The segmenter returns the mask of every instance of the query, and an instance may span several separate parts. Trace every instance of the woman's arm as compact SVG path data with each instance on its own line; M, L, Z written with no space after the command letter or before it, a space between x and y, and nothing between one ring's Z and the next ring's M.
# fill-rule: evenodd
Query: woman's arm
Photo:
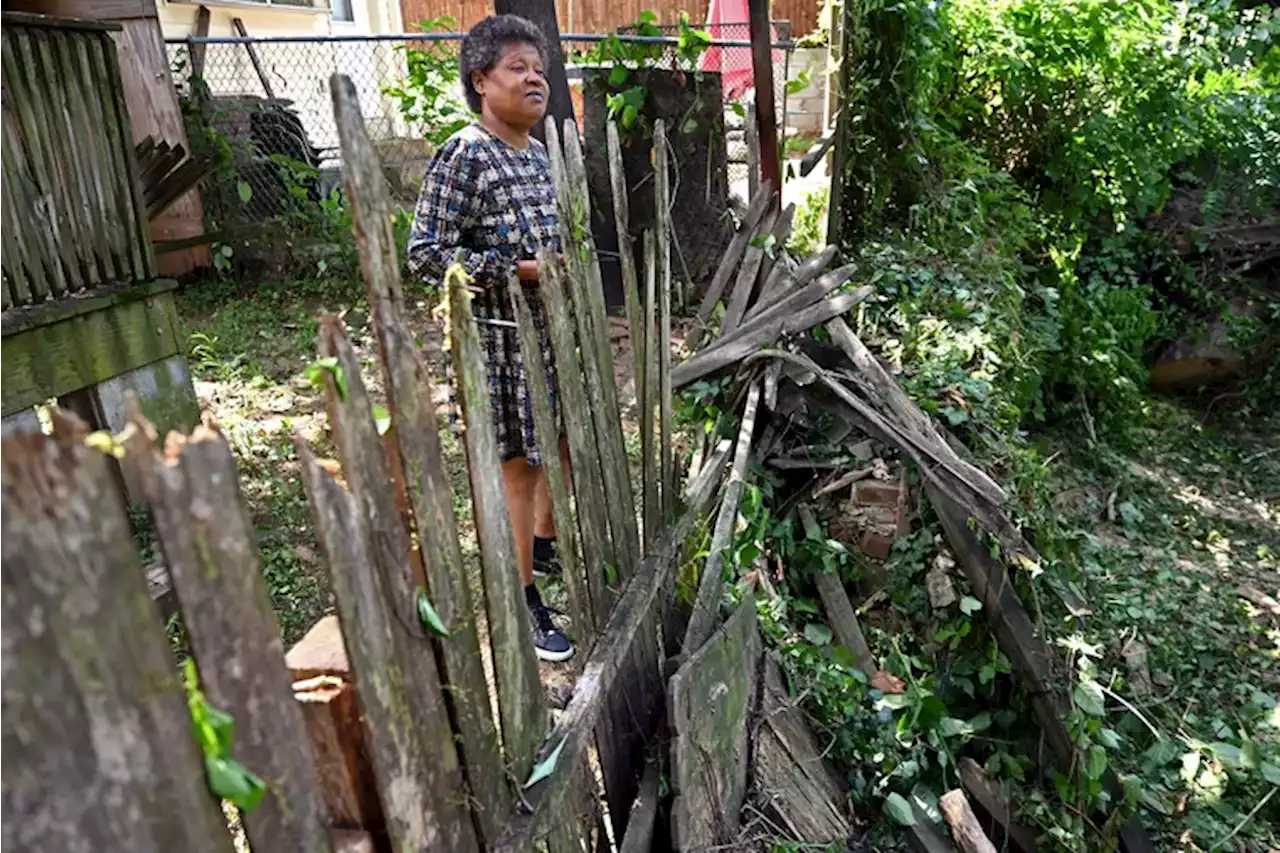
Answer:
M476 251L464 245L463 230L479 213L482 190L470 144L467 140L455 138L446 143L428 168L417 203L407 250L408 269L426 282L441 282L445 272L455 261L459 261L470 276L482 287L505 280L512 267L511 260L496 250Z

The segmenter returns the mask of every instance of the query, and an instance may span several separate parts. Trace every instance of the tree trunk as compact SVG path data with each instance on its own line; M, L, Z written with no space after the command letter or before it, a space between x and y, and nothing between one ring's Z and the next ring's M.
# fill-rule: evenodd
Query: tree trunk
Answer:
M547 45L546 70L550 91L548 114L556 119L558 127L562 127L564 121L574 115L569 90L554 0L495 0L495 13L500 14L515 14L530 20L542 30ZM533 130L533 135L544 142L544 125L540 122Z

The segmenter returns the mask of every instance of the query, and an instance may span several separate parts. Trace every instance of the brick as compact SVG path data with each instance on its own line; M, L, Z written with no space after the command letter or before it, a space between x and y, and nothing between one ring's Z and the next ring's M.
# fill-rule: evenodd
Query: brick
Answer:
M884 505L897 507L901 500L900 483L896 482L889 483L873 480L866 480L858 483L856 487L855 500L858 504L871 505Z
M895 538L869 529L864 533L860 543L860 550L868 557L882 562L887 559L892 549Z

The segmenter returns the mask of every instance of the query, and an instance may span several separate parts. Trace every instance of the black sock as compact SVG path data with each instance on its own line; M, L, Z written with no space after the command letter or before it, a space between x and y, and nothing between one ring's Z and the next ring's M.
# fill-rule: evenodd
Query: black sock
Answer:
M555 538L544 538L535 535L533 539L533 559L537 562L549 562L555 559L556 555L556 542Z
M531 583L524 587L527 606L531 608L541 606L542 602L539 591L536 585Z

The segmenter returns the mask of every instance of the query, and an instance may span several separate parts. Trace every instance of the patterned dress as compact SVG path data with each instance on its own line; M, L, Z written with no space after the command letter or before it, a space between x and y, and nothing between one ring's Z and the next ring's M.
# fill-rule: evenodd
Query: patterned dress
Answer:
M541 246L561 251L559 222L546 148L534 138L527 149L514 148L479 125L473 125L458 132L439 151L425 175L408 244L408 266L411 273L427 282L442 282L446 268L459 260L481 290L472 302L485 355L493 422L501 461L523 457L536 466L541 460L534 433L531 402L515 327L509 292L509 282L518 261L533 259ZM553 406L558 418L556 373L544 309L536 287L524 289L539 334ZM458 417L451 363L447 369L453 418Z

